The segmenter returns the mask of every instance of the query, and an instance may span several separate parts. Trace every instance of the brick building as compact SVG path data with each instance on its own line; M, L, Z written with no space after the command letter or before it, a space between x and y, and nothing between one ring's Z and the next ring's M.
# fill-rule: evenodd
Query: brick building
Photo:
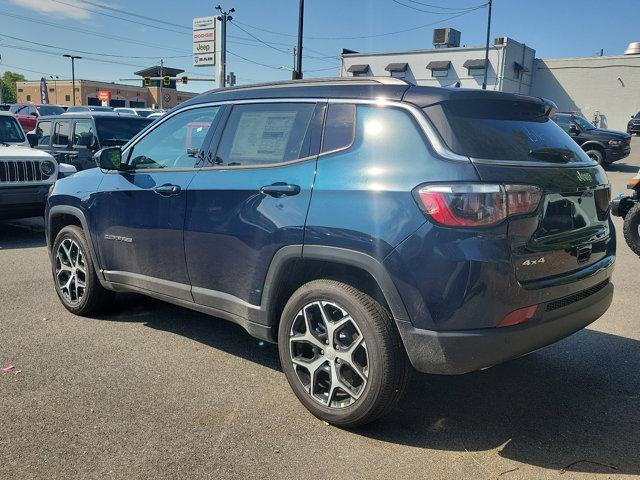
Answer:
M176 87L176 82L172 81L170 86L160 88L160 81L152 81L150 87L143 86L143 76L158 76L160 67L152 67L134 73L141 76L141 85L139 86L80 79L76 79L75 92L75 105L101 105L98 95L98 91L111 91L111 98L109 105L113 107L156 108L170 108L198 94L190 92L178 91ZM68 79L46 79L49 103L68 106L73 105L72 81ZM40 80L17 82L17 103L41 103L40 92ZM163 75L175 76L184 71L164 67ZM161 103L160 96L161 89L163 98Z

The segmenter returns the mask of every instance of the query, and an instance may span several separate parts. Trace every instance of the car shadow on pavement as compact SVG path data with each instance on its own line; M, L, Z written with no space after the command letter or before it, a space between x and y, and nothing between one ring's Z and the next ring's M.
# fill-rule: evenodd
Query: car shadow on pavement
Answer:
M634 165L630 165L622 163L614 163L612 164L607 166L606 170L609 171L627 173L637 173L639 169L638 168L638 167Z
M461 452L493 452L503 458L550 469L611 474L640 474L640 341L590 330L584 330L566 339L538 352L487 370L460 376L441 376L412 373L407 392L397 409L378 422L350 432L382 441L428 449ZM280 370L276 346L253 339L241 327L226 321L137 295L120 294L113 310L98 318L111 321L142 322L152 328L174 333L275 370Z
M393 414L359 432L371 438L423 448L463 452L493 451L502 458L550 469L611 474L640 474L640 341L590 330L584 330L558 343L527 356L484 371L453 377L414 374L403 403Z
M0 250L31 248L41 247L46 245L44 229L44 222L42 218L38 217L29 219L10 221L0 221Z

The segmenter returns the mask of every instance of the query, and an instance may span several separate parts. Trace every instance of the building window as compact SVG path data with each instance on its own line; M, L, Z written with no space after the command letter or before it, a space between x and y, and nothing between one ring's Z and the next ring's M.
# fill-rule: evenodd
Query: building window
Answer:
M29 101L27 102L31 101L31 95L27 95L26 97L26 101Z
M385 68L386 71L390 72L390 76L394 78L405 79L408 67L408 63L389 63Z
M23 89L22 88L18 88L18 90L17 91L21 93L23 92Z
M65 101L70 101L71 99L70 95L65 95Z
M48 90L49 92L53 92L56 90L53 88L49 88Z
M474 77L479 76L484 76L485 68L480 67L482 68L473 67L475 68L470 68L468 69L469 75Z
M80 90L80 89L76 87L74 90L75 92L79 92Z
M446 77L448 76L448 69L444 70L437 70L433 69L435 70L431 70L431 76L435 78Z

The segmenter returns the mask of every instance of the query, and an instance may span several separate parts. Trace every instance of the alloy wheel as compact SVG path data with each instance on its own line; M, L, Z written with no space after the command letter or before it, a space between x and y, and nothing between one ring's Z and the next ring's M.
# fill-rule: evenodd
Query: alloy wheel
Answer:
M58 247L56 254L56 265L55 269L57 285L65 301L72 305L78 305L86 293L86 267L84 254L78 243L70 238L65 238Z
M304 306L297 314L289 333L290 357L297 377L306 391L313 399L326 407L343 408L352 404L363 394L369 375L369 361L366 343L360 329L349 313L333 302L325 301L314 301Z

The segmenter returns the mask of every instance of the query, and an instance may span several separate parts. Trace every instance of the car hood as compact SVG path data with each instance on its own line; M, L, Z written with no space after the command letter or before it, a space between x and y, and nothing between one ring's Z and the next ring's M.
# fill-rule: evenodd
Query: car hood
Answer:
M604 129L597 128L586 131L589 135L599 139L607 139L605 140L614 139L625 139L631 137L627 133L619 131Z
M51 155L44 151L20 145L12 145L6 146L0 145L0 159L7 158L30 160L40 160L47 159L54 160Z

